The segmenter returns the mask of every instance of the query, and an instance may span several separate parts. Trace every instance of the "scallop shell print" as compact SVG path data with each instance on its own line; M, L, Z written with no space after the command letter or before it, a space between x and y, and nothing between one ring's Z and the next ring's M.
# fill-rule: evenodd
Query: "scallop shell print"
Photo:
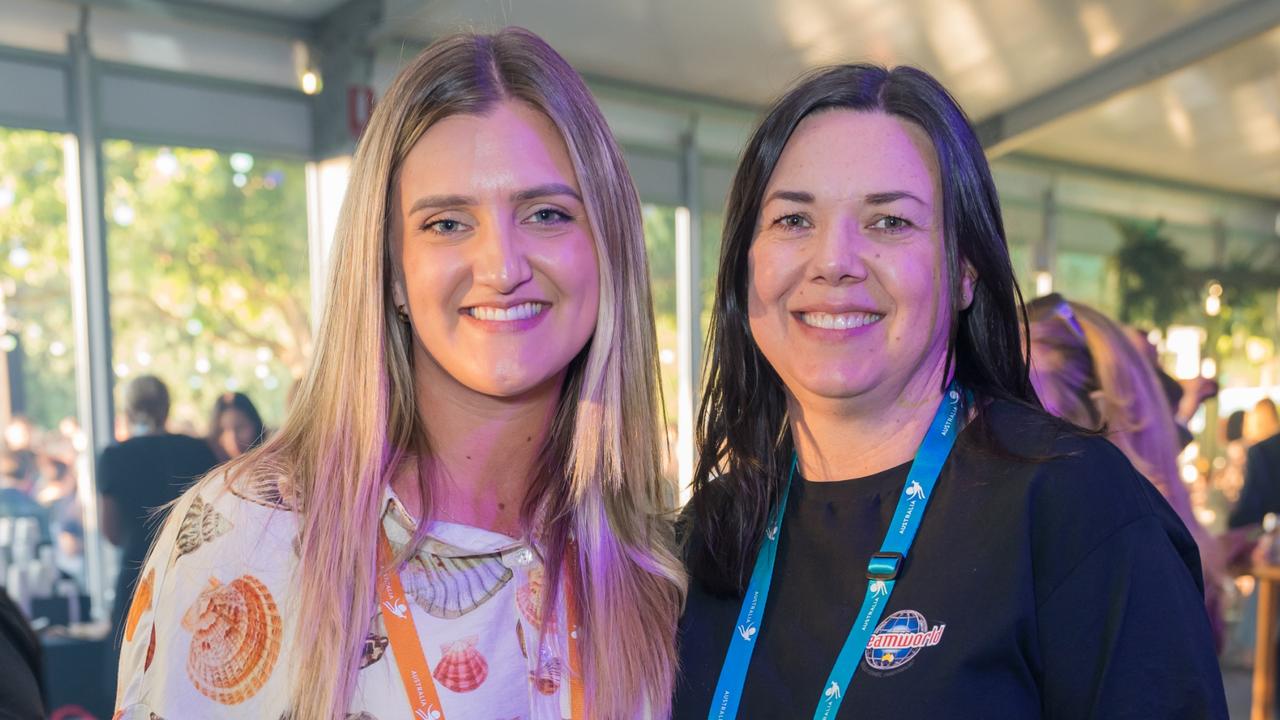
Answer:
M205 501L197 495L180 524L176 544L178 557L191 553L203 545L226 533L232 526L229 520L215 510L212 504Z
M131 642L136 632L138 623L142 615L151 608L155 571L154 567L148 571L139 584L135 592L127 615L124 636L126 642Z
M408 597L432 616L447 619L457 618L470 612L498 593L513 578L513 571L502 563L500 553L462 557L450 557L421 552L408 566L408 570L402 577Z
M275 600L264 584L254 576L244 575L224 585L212 578L183 617L182 626L192 634L187 664L188 675L193 685L203 694L213 700L228 705L237 704L255 695L269 678L281 649L282 623Z
M384 656L389 643L384 621L380 611L373 616L370 626L370 629L365 639L360 668L363 669L380 661Z
M151 627L149 640L144 662L144 672L148 670L154 658L156 647L156 634L154 624Z
M547 695L554 695L560 687L563 673L563 665L560 659L555 657L545 658L535 670L529 672L530 681L540 694Z
M488 674L488 664L484 657L475 647L478 637L472 636L440 647L443 655L433 672L433 676L437 682L455 693L464 693L477 689L484 681Z
M281 491L279 478L266 477L264 478L252 478L248 480L229 480L225 483L231 493L241 498L265 507L290 511L295 510L290 500L284 497Z
M534 568L529 571L527 582L517 587L516 594L516 601L521 613L533 628L540 627L544 593L543 588L543 581L544 575L542 569Z

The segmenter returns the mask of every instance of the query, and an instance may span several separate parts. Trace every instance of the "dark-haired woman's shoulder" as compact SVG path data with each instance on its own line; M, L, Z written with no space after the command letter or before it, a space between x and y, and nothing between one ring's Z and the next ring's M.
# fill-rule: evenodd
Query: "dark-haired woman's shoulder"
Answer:
M1125 527L1145 521L1160 531L1194 571L1199 583L1199 561L1191 535L1158 491L1104 435L1082 431L1039 410L1007 402L995 402L988 409L990 424L999 446L1013 456L1008 463L1013 466L1023 465L1021 474L1026 480L1026 495L1033 540L1053 545L1054 554L1067 557L1085 554Z
M1044 707L1057 709L1051 717L1108 717L1226 718L1225 701L1203 597L1203 583L1197 547L1188 531L1154 487L1138 473L1121 451L1100 435L1080 432L1032 408L997 402L989 409L990 428L1010 453L1027 459L983 460L1010 484L988 497L1009 499L1008 511L1020 513L1025 555L1030 564ZM1152 657L1161 658L1159 672L1153 672Z

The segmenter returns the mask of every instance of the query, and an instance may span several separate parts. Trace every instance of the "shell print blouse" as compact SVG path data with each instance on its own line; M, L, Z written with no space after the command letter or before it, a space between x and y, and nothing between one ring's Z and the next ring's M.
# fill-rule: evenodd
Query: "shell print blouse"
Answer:
M296 584L298 518L273 486L241 486L220 474L194 486L175 506L142 573L124 627L115 719L144 720L187 718L281 718L287 711L293 637L300 622ZM570 717L569 669L563 602L541 641L538 631L544 587L541 557L529 543L483 529L445 522L433 522L424 545L400 575L446 717L485 720L560 720ZM347 720L387 720L412 716L382 617L378 610L365 639L358 680ZM416 523L389 489L382 522L393 549L398 553L411 538Z

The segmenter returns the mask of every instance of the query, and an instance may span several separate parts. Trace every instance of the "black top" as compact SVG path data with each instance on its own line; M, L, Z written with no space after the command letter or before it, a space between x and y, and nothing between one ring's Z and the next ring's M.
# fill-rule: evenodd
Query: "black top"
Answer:
M41 695L41 649L38 641L19 608L15 605L4 590L0 587L0 666L3 670L0 674L0 720L35 720L45 717Z
M839 718L1227 718L1224 693L1203 601L1200 564L1194 540L1164 500L1113 445L1099 438L1069 435L1030 410L998 402L986 409L996 436L1017 455L1050 458L1036 463L1001 457L978 447L972 425L963 432L941 475L882 621L895 629L921 632L918 651L875 655L874 667L864 659L844 697ZM774 579L740 705L740 718L809 718L816 707L824 684L866 593L865 569L869 555L879 549L909 469L909 463L865 478L840 482L793 481L780 540ZM681 676L675 693L676 720L705 719L741 604L741 596L716 593L696 575L701 558L689 557L694 574L680 631Z
M180 434L161 434L136 437L104 449L98 464L97 481L99 493L114 499L119 511L125 538L122 548L120 572L116 584L116 598L112 613L113 625L117 630L130 601L133 587L143 560L163 520L163 515L153 516L152 511L176 499L196 479L206 473L218 463L206 441Z
M1246 455L1245 476L1239 499L1228 520L1229 527L1234 528L1261 522L1267 513L1280 512L1280 435L1274 435L1257 443L1249 448Z

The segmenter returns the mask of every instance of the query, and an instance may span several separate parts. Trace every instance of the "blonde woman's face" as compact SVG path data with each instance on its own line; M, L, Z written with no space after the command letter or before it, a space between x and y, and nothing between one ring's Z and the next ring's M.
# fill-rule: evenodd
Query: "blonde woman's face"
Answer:
M403 165L393 202L394 230L400 273L394 292L396 303L408 310L415 336L415 364L420 382L456 382L473 391L496 397L515 397L561 379L569 363L585 347L595 327L599 302L599 279L595 246L570 154L552 121L524 103L506 100L486 116L454 115L433 125L411 149Z

